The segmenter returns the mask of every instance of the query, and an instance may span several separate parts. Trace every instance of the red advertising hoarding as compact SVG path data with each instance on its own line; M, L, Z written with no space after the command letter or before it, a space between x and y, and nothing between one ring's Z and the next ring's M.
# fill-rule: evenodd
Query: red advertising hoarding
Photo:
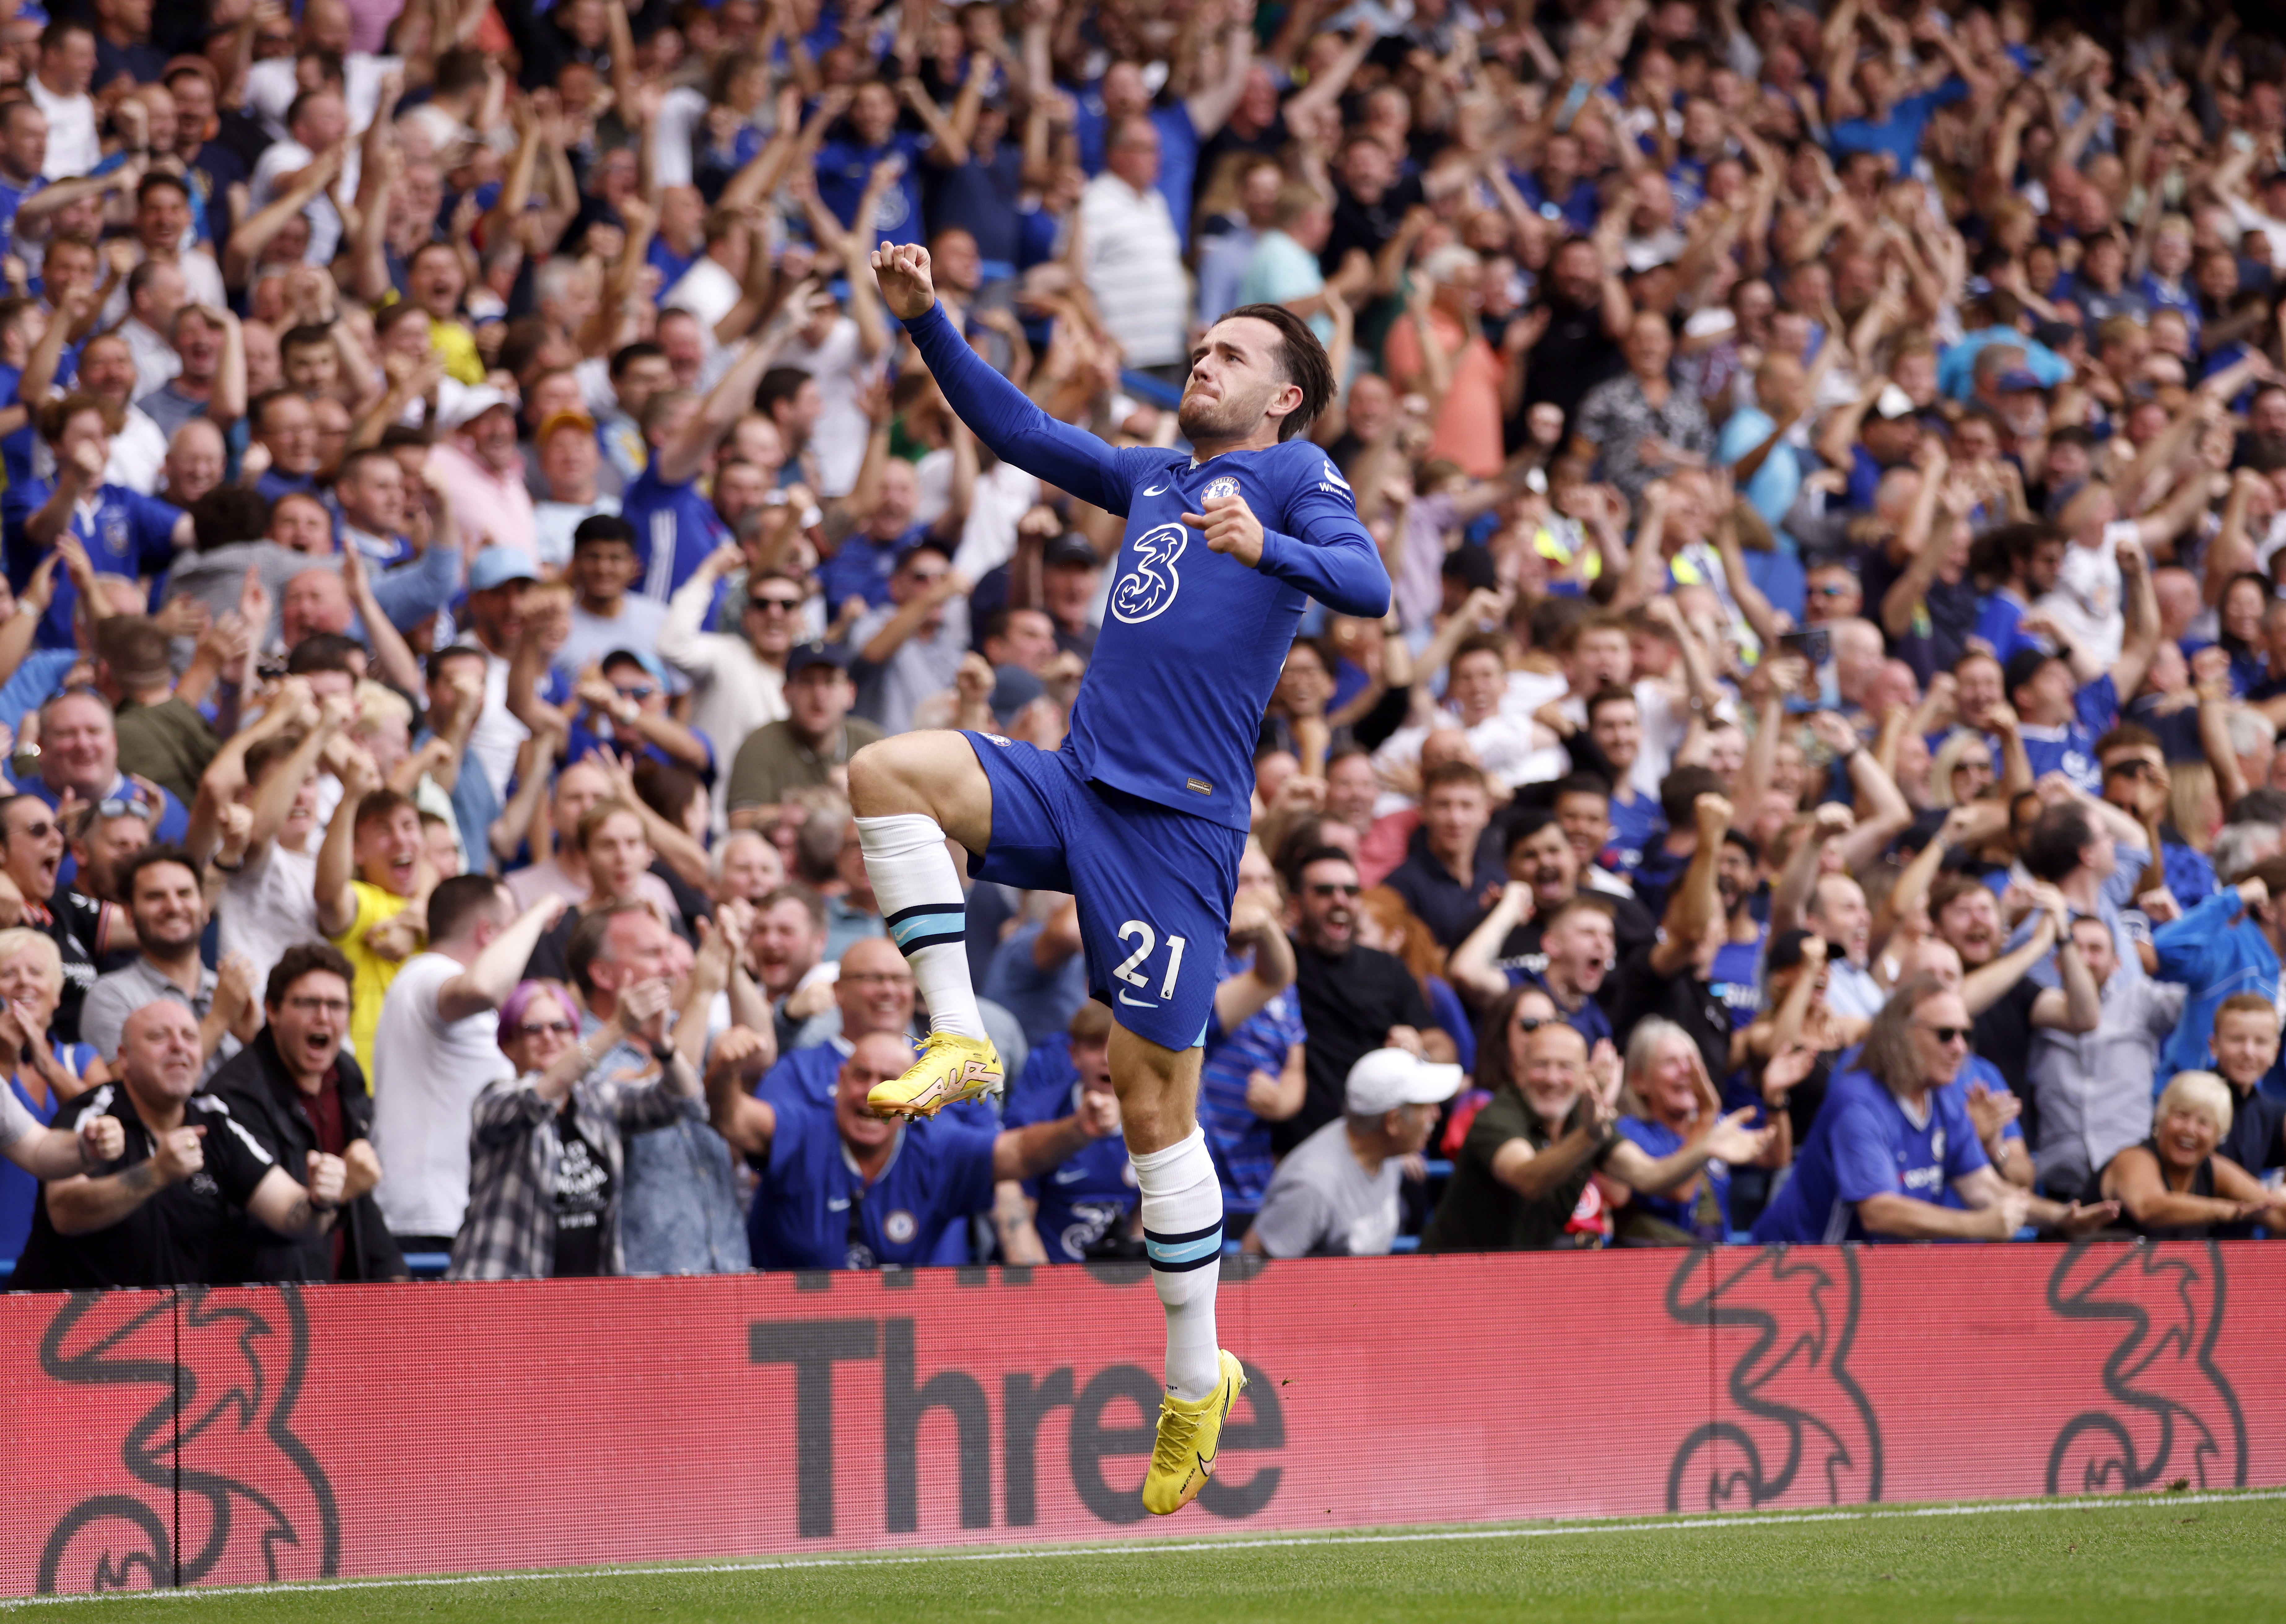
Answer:
M0 1297L0 1397L11 1515L0 1543L0 1594L817 1551L2124 1490L2286 1482L2286 1251L2234 1245L1748 1250L1299 1262L1226 1274L1218 1309L1225 1343L1246 1359L1252 1384L1224 1434L1219 1474L1195 1508L1149 1520L1138 1500L1160 1387L1161 1312L1141 1266Z

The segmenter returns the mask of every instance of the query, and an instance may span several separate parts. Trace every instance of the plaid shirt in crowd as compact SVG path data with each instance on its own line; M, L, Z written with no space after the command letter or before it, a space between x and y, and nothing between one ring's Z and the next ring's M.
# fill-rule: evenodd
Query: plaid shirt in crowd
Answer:
M474 1280L549 1277L553 1273L556 1234L555 1185L562 1154L557 1107L537 1093L534 1075L490 1084L472 1107L470 1202L453 1247L447 1278ZM619 1220L625 1187L625 1137L670 1124L686 1116L704 1119L704 1100L678 1094L664 1077L650 1083L619 1080L626 1074L615 1066L613 1080L603 1080L600 1063L571 1092L577 1131L605 1163L611 1176L611 1201L603 1216L603 1265L605 1274L624 1273Z

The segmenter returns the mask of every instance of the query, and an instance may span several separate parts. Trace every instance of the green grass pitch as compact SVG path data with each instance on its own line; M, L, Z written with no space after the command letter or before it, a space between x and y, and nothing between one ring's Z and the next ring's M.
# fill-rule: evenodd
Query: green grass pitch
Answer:
M2276 1617L2286 1593L2286 1494L2272 1493L1758 1516L1156 1543L1149 1549L935 1554L410 1581L353 1581L273 1591L15 1604L20 1616L194 1624L350 1620L808 1620L932 1624L966 1620L1072 1620L1100 1624L1263 1620L1579 1620L1920 1621L2164 1620L2169 1624Z

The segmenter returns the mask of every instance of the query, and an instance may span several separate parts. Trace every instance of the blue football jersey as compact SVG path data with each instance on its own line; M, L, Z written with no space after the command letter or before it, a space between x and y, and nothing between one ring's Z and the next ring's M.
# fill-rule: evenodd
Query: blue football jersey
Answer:
M1321 450L1303 438L1194 462L1184 453L1154 447L1117 448L1051 418L974 354L939 306L906 325L952 407L1002 459L1126 519L1105 618L1073 712L1068 745L1089 780L1242 831L1249 826L1254 749L1261 720L1310 597L1344 615L1385 615L1391 587L1376 546L1356 516L1352 490ZM1265 532L1258 568L1214 552L1182 516L1226 494L1242 495Z
M1965 1090L1957 1084L1928 1092L1925 1120L1916 1123L1888 1089L1865 1072L1852 1070L1834 1078L1789 1180L1754 1227L1756 1243L1836 1243L1884 1239L1865 1230L1857 1216L1856 1204L1877 1194L1894 1194L1943 1206L1951 1183L1989 1164L1967 1110Z
M1025 1183L1025 1192L1037 1202L1034 1224L1051 1262L1084 1262L1092 1247L1119 1234L1139 1203L1139 1191L1123 1138L1114 1135L1092 1142L1048 1173ZM1007 1128L1060 1120L1077 1111L1081 1081L1071 1058L1069 1034L1058 1032L1034 1048L1018 1084L1011 1090L1003 1119Z
M774 1100L777 1124L749 1216L750 1247L755 1267L765 1270L911 1267L935 1262L948 1231L971 1215L990 1208L994 1132L925 1118L902 1123L890 1160L869 1187L844 1149L832 1106L801 1101L789 1095Z

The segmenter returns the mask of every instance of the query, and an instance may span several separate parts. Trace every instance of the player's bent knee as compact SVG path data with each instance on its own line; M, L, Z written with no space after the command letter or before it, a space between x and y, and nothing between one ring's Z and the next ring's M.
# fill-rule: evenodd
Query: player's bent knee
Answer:
M881 816L911 813L934 814L925 784L925 763L911 759L923 753L916 751L917 736L904 735L869 743L852 756L847 768L850 802L857 816Z

